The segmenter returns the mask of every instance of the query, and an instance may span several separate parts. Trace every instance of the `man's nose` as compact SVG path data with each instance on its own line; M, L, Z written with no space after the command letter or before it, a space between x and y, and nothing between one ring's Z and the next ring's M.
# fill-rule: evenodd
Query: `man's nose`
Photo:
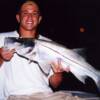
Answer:
M33 16L31 15L33 14L29 14L28 17L30 19L32 19Z

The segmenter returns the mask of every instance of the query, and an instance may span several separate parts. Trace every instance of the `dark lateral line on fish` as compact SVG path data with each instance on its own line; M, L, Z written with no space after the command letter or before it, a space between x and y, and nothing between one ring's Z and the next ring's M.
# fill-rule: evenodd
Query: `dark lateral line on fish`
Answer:
M72 60L67 57L66 57L60 53L53 49L49 47L42 44L41 45L45 47L46 47L51 50L52 50L57 53L69 60L76 64L80 65L81 66L85 66L78 63L73 60Z
M19 54L16 52L15 52L17 55L27 60L29 60L29 61L34 63L37 64L40 69L45 76L48 76L48 74L44 71L43 70L38 62L34 60L32 60L24 56Z

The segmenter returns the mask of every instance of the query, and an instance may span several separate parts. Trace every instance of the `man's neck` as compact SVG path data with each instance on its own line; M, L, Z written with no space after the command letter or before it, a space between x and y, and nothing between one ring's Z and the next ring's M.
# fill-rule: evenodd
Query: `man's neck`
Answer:
M37 34L36 31L29 31L23 30L19 30L20 37L25 38L36 38Z

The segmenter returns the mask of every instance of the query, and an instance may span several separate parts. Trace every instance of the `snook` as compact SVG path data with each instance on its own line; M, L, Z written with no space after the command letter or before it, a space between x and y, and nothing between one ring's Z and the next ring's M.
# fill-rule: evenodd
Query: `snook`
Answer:
M43 62L48 62L48 63L52 61L56 61L56 59L60 59L64 69L66 69L68 66L70 69L70 70L76 77L77 78L82 82L85 83L85 80L87 76L93 79L97 86L100 91L100 72L93 67L88 63L86 62L84 58L83 58L79 55L71 50L65 47L54 42L47 41L41 40L35 40L34 42L39 45L40 50L39 51L41 59L45 61Z
M14 48L16 49L16 53L21 57L28 59L28 60L37 62L41 65L45 64L45 63L49 65L51 62L56 61L58 60L56 59L60 59L61 61L61 63L66 72L66 68L69 67L71 72L75 75L77 79L78 79L82 82L85 83L85 80L87 76L93 79L99 90L100 92L100 72L93 67L88 63L79 55L71 50L63 46L51 41L47 41L38 39L30 41L30 39L28 39L29 41L27 42L27 39L22 39L22 40L18 38L17 39L13 38L7 38L5 44L7 44L8 48ZM38 47L37 51L34 50L35 48L36 45ZM14 47L14 43L16 44ZM39 55L38 57L35 55ZM46 69L48 69L47 67ZM45 73L45 70L44 71Z

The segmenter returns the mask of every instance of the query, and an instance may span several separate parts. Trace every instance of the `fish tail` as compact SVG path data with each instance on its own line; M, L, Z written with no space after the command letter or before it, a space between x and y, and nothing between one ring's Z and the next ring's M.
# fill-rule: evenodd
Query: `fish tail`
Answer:
M97 91L100 97L100 71L97 71L97 80L95 80L97 89Z
M96 85L97 85L97 89L100 95L100 77L99 79Z
M97 95L98 94L100 94L100 71L99 70L95 70L93 77L91 77L93 80L96 87L95 87Z

